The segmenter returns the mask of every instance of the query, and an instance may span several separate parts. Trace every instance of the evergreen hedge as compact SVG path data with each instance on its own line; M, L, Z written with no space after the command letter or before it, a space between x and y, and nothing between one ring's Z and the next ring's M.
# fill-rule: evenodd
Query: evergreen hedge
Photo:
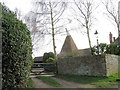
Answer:
M99 53L100 54L110 54L119 55L120 57L120 42L115 42L110 44L102 43L101 42L98 46L94 46L92 49L94 55L95 53L95 55ZM99 47L99 52L98 50Z
M15 14L6 7L4 5L2 8L2 19L1 17L2 25L2 31L3 29L2 36L2 79L3 77L2 84L3 85L2 87L3 89L16 88L22 87L26 87L26 84L28 80L30 72L32 60L32 45L31 40L30 33L25 24L21 23L23 22L17 19Z

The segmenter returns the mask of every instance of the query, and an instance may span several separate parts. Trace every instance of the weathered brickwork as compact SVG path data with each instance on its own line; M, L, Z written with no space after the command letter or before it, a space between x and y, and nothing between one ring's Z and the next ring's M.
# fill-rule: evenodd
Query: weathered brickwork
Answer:
M97 76L106 76L117 73L118 71L118 56L114 55L101 55L97 56L81 56L75 57L63 58L59 58L58 61L58 73L61 74L67 74L82 75Z

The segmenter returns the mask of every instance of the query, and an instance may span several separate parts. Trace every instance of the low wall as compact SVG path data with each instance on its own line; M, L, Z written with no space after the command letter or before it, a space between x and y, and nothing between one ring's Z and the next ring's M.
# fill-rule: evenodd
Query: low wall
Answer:
M107 55L105 56L106 62L106 68L107 76L117 73L118 73L118 56L114 55Z
M85 48L87 49L80 49L78 52L80 56L87 56L91 55L91 51L90 48Z
M117 73L118 71L118 56L114 55L100 55L96 56L81 56L75 57L63 58L59 58L57 62L58 64L58 74L68 74L81 75L96 76L106 76Z

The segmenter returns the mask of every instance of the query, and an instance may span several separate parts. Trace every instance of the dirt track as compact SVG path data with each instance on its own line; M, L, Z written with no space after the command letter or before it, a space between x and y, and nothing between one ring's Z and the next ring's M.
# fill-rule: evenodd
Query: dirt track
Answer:
M53 77L50 77L60 83L62 86L57 88L96 88L95 86L87 84L80 84L72 82L71 82L64 80ZM41 80L34 77L31 77L34 83L35 88L56 88L56 87L51 86L47 84Z
M32 79L34 83L35 88L55 88L47 84L41 80L34 77L32 77Z
M53 77L50 77L60 83L62 86L62 88L97 88L95 86L87 84L81 84L73 82L71 82L64 80Z

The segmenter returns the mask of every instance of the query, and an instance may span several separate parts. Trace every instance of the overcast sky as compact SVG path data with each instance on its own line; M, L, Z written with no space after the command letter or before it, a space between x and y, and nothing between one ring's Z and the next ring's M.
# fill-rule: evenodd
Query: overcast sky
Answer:
M95 45L96 45L97 41L96 43L96 38L94 34L95 30L97 30L99 34L99 43L109 43L109 33L112 32L114 37L117 37L117 30L113 24L111 24L111 23L103 13L105 10L101 3L97 10L94 16L96 17L95 23L93 28L92 29L90 33L91 37L92 46ZM24 15L26 14L31 10L32 6L31 2L32 0L0 0L0 2L3 2L4 1L5 5L13 11L16 9L14 8L18 8L22 13ZM82 49L90 47L89 46L88 39L85 33L84 36L80 31L76 31L76 30L74 31L70 31L71 36L72 36L74 41L76 44L78 48L78 49ZM48 44L50 45L41 46L43 47L38 49L34 52L34 57L37 56L42 56L44 52L54 51L53 50L52 43ZM57 42L56 47L57 45L57 53L59 53L61 49L65 39L66 35L62 35L64 36L60 37L60 40L56 41ZM77 25L79 24L73 23L71 25L67 26L68 30ZM67 13L71 14L71 11L69 10L68 9ZM116 6L118 5L117 1L116 3L115 1ZM59 37L60 36L56 37L59 38ZM48 43L47 41L46 45ZM99 1L101 0L97 0ZM48 40L47 38L46 40Z

